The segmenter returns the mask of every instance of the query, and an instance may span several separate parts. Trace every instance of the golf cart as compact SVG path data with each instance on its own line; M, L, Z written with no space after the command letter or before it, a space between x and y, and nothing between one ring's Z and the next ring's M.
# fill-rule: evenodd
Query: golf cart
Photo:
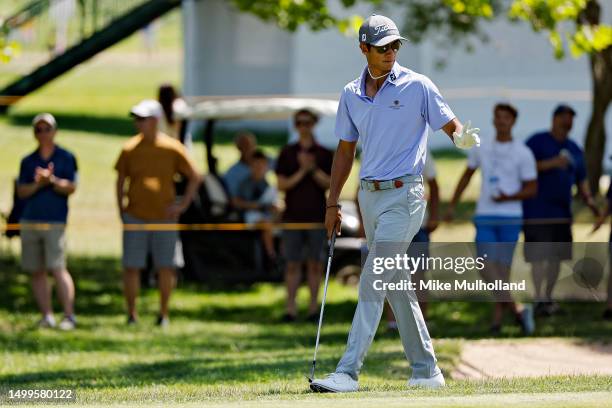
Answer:
M226 187L218 172L217 161L213 151L215 140L215 126L219 121L238 120L289 120L299 109L308 109L322 116L335 116L338 101L312 98L252 98L245 97L210 100L189 104L187 109L179 114L183 122L181 136L183 140L190 122L203 121L203 137L208 171L193 203L181 217L180 222L195 227L180 232L185 263L182 273L185 280L225 285L248 284L265 281L282 281L284 267L282 259L273 262L266 256L260 237L260 231L242 223L239 212L232 208ZM361 241L357 236L360 221L355 204L351 200L343 203L343 217L342 234L336 241L332 272L351 270L351 274L359 271ZM275 243L278 247L280 243L276 233Z

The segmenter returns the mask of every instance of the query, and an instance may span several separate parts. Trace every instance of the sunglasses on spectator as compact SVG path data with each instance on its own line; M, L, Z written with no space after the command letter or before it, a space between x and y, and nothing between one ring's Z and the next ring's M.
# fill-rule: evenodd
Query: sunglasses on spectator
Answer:
M46 126L48 127L35 127L34 129L34 133L37 134L44 133L48 133L52 131L54 129L51 127Z
M305 126L310 126L314 124L314 121L310 120L303 119L305 120L297 120L295 121L295 125L296 127Z
M379 54L383 54L387 52L390 48L391 49L396 52L398 52L402 44L400 40L397 40L383 46L375 46L371 45Z

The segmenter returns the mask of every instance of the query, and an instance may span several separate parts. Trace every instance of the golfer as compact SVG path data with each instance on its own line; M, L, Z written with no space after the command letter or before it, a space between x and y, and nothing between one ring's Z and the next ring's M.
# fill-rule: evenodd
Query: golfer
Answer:
M393 257L397 254L404 254L421 224L425 209L424 189L421 175L426 158L428 125L434 130L443 129L460 149L479 145L478 129L460 123L429 78L399 65L396 61L396 55L404 40L393 21L384 16L372 15L364 21L359 31L360 49L368 62L360 77L346 85L340 97L335 131L339 141L332 167L330 192L327 202L325 225L330 236L334 228L340 233L341 214L338 199L352 167L357 141L361 139L363 151L358 198L366 235L369 252L360 279L359 298L345 352L335 371L324 379L316 379L311 384L311 390L325 392L349 392L358 390L358 376L366 353L373 339L381 317L386 295L396 317L405 353L412 367L412 376L407 385L435 388L444 385L444 379L438 367L431 340L414 292L405 290L378 291L377 279L390 283L409 279L409 273L401 269L388 270L381 274L373 268L376 257Z

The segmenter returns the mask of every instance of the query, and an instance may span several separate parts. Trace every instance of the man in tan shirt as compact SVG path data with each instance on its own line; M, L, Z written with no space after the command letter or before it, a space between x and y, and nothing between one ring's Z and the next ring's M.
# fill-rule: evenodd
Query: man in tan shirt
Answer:
M200 176L181 143L158 131L158 122L163 113L160 103L153 100L145 100L132 108L131 113L139 133L125 144L115 166L118 173L117 186L117 201L124 225L123 240L124 290L128 308L128 324L133 324L137 322L136 300L139 288L140 272L146 265L147 254L151 253L154 265L159 275L160 301L160 312L157 323L161 326L168 326L168 301L175 282L175 269L177 265L177 248L178 232L176 228L169 228L160 224L176 223L181 213L189 207L201 181ZM174 178L177 173L185 176L189 180L184 196L177 201L174 183Z

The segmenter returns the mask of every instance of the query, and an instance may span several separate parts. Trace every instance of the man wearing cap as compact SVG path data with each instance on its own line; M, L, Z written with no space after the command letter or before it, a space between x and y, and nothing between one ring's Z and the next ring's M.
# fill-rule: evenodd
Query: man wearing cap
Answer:
M36 116L32 123L38 146L36 150L21 161L17 190L18 196L26 201L21 218L22 265L24 270L32 273L32 286L35 298L43 317L39 323L39 327L55 327L55 320L52 313L50 290L46 273L51 272L55 278L59 300L64 310L64 317L58 327L63 330L75 329L74 302L75 291L73 281L66 267L66 255L65 227L68 213L68 197L75 192L77 177L77 163L74 155L53 142L57 131L56 119L50 114L43 113Z
M523 211L525 243L525 259L532 264L532 272L537 303L535 311L536 315L550 315L558 312L558 305L552 301L553 290L559 274L561 261L572 259L572 233L571 229L572 217L572 185L576 185L583 200L597 217L599 213L592 197L588 184L583 153L579 146L569 138L575 112L570 106L562 104L554 109L551 129L531 136L526 143L533 153L537 163L538 177L538 192L534 198L523 201Z
M180 142L158 131L158 122L162 115L161 105L156 100L145 100L132 108L131 113L139 133L125 144L115 166L118 173L117 184L117 203L124 223L123 244L124 290L128 308L128 324L137 323L136 299L139 288L139 274L146 264L147 254L152 254L153 264L159 275L160 301L160 312L156 323L161 326L168 326L168 304L170 295L175 282L175 269L180 261L180 252L177 246L178 232L176 228L168 228L158 224L175 223L182 212L188 208L200 183L200 177L185 148ZM178 172L188 178L188 184L184 196L177 201L173 178ZM126 180L130 186L125 190Z
M335 230L340 231L341 214L338 199L352 167L357 141L361 140L363 151L358 198L369 250L361 275L358 301L345 352L337 366L336 371L324 379L316 379L310 384L313 391L342 392L357 391L359 373L366 353L373 339L381 317L386 296L396 317L405 353L413 369L409 386L439 387L444 385L444 379L438 367L430 337L413 290L381 290L381 284L404 282L410 279L408 272L392 266L381 271L374 269L375 262L404 255L420 226L425 212L425 202L422 172L426 159L428 125L434 130L443 129L458 147L467 149L479 144L478 129L460 123L429 78L399 65L396 61L396 55L403 41L394 22L385 16L371 15L362 25L359 31L360 50L368 62L359 77L345 86L340 98L336 122L336 136L340 139L332 165L330 194L327 200L325 223L329 235Z

